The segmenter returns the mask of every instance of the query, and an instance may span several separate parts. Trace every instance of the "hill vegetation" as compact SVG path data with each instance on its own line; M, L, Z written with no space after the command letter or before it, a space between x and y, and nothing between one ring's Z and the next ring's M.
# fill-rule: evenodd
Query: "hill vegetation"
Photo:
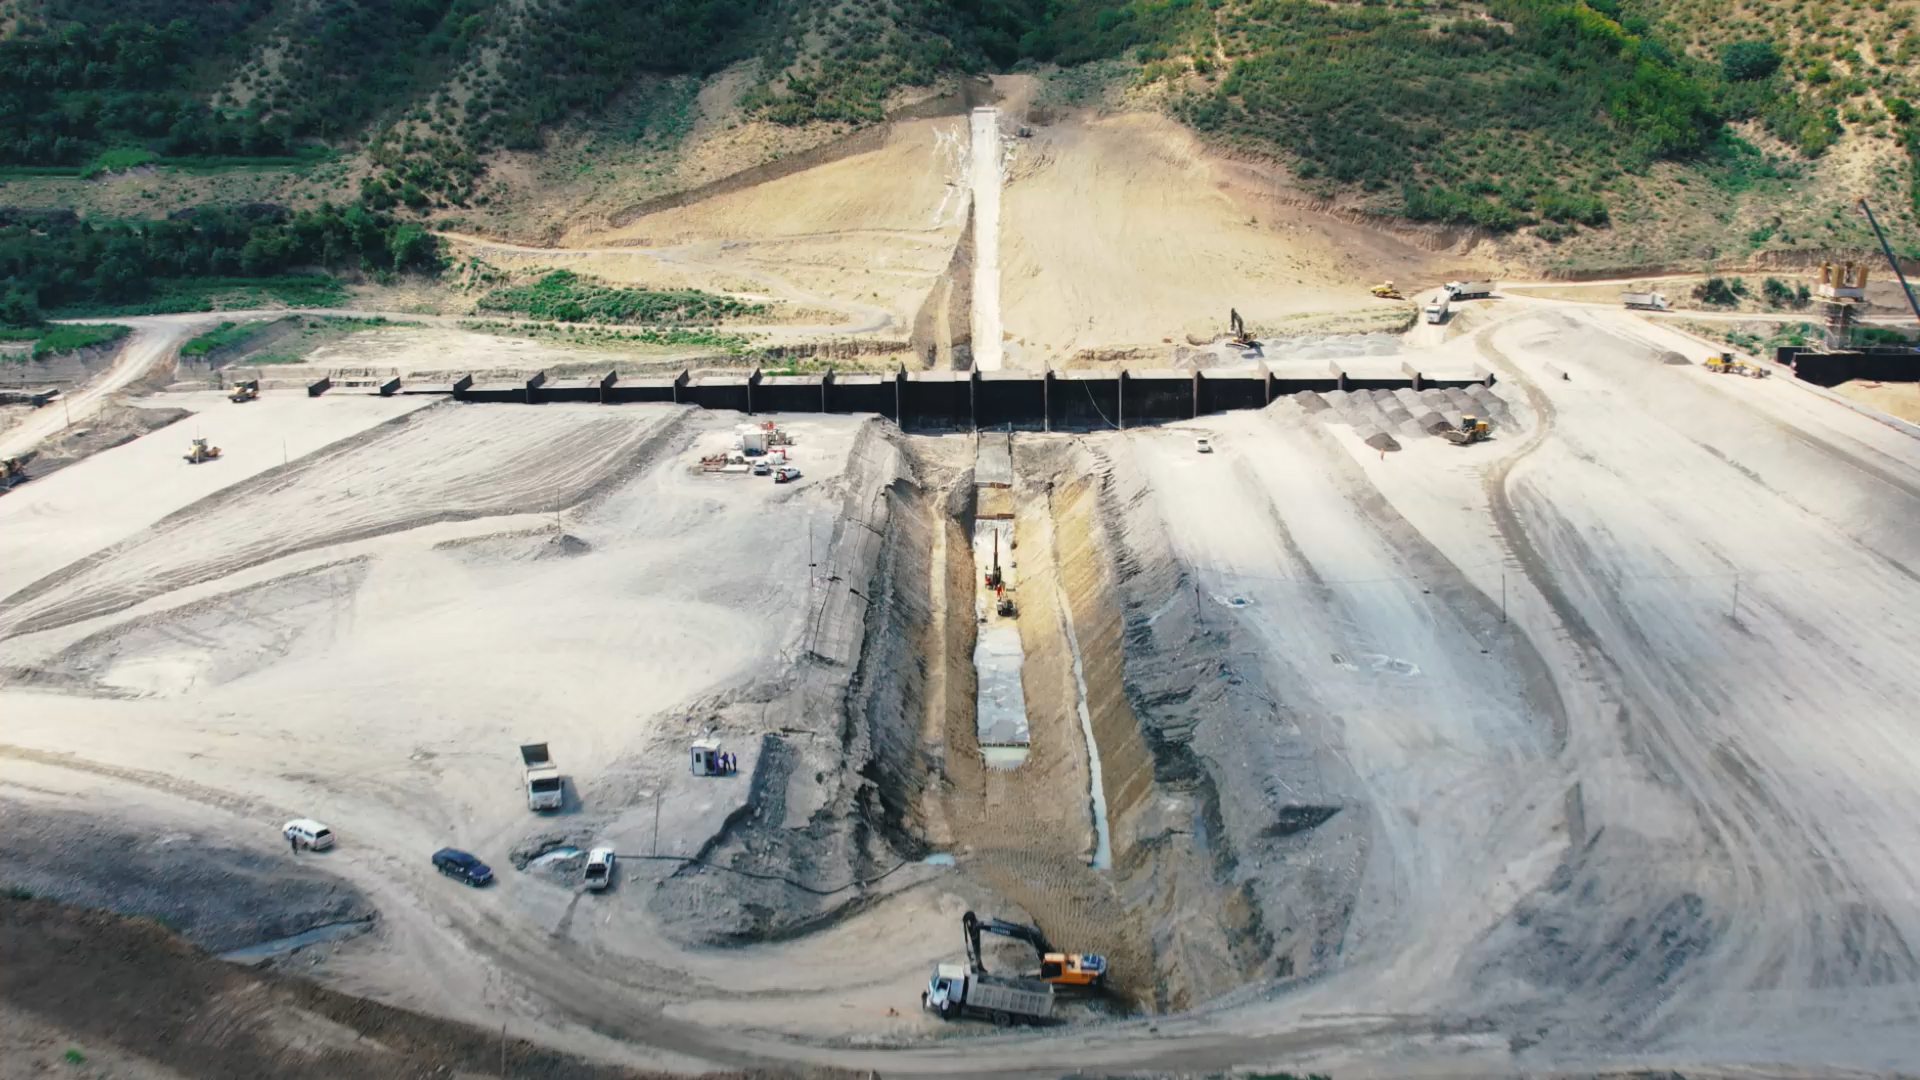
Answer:
M194 310L206 306L205 292L239 283L274 282L320 293L319 300L333 299L331 278L287 278L288 271L328 267L380 274L403 271L438 272L440 259L436 240L422 228L357 206L290 213L275 206L200 207L163 220L90 222L70 213L0 212L0 323L28 326L65 309Z
M552 270L530 284L495 288L482 295L475 304L479 310L520 315L559 322L684 325L716 323L723 320L765 313L767 307L697 290L645 290L608 285L566 270Z
M385 239L351 248L303 246L291 224L253 223L287 239L241 240L207 277L247 277L360 264L382 271L433 264L419 237L397 234L397 219L489 203L488 168L504 154L540 149L566 124L607 115L650 117L612 135L661 154L686 135L697 87L723 69L746 61L741 116L780 125L856 125L879 120L894 93L957 72L1124 59L1137 91L1220 143L1285 161L1309 188L1385 213L1558 240L1615 224L1650 172L1679 169L1718 190L1775 200L1853 145L1880 146L1901 163L1911 206L1887 215L1907 230L1920 206L1920 37L1912 5L1876 0L675 0L13 0L0 0L0 169L92 175L173 163L310 162L333 155L327 197L356 199ZM80 283L34 273L7 292L57 306L134 291L90 267ZM1817 221L1740 227L1751 247L1814 230ZM156 223L129 223L118 227L146 236Z

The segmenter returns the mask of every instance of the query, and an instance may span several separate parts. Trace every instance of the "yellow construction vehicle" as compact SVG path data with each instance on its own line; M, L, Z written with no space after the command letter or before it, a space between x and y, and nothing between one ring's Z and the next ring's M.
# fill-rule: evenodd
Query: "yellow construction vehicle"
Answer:
M970 911L963 916L963 929L966 935L969 957L976 971L985 970L980 961L980 935L982 931L1025 941L1035 949L1040 961L1039 970L1026 975L1067 990L1098 990L1105 986L1108 962L1099 954L1073 954L1056 951L1037 926L1018 924L996 918L981 921Z
M189 464L196 464L217 459L221 454L221 448L209 445L208 440L204 438L196 438L192 440L188 453L184 457Z
M1722 352L1704 361L1704 365L1711 373L1732 374L1758 379L1767 377L1769 370L1759 365L1738 360L1729 352Z
M233 392L228 396L233 403L242 403L257 400L260 392L258 379L236 383Z
M1257 343L1249 334L1242 318L1236 309L1230 309L1230 334L1228 343L1238 348L1245 349L1257 348Z
M30 478L25 468L36 455L37 450L18 457L0 460L0 492L4 492L27 481Z
M1392 281L1386 281L1371 288L1371 294L1377 298L1400 300L1405 298Z
M1464 446L1487 440L1491 431L1486 420L1470 415L1463 415L1460 425L1456 428L1446 428L1442 434L1451 444Z

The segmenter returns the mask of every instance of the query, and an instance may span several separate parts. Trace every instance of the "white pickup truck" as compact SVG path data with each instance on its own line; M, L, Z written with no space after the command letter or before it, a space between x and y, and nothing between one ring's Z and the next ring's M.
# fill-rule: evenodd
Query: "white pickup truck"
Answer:
M562 776L549 755L547 743L523 744L520 749L525 767L524 779L529 809L535 811L557 810L561 808L564 794Z

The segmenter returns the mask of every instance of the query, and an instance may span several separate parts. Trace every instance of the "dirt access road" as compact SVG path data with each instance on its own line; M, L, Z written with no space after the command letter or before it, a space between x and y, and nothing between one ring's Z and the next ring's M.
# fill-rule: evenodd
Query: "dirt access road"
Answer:
M32 450L44 440L70 426L86 423L116 394L136 382L158 363L170 362L180 345L195 333L207 316L181 316L143 317L133 334L129 334L110 368L50 406L37 410L22 422L0 434L0 458L14 457ZM115 320L132 325L135 320Z

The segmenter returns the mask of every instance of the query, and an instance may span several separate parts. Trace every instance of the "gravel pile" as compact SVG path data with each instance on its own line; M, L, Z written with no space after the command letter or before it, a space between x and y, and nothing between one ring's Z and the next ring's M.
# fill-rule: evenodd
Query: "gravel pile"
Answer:
M1325 422L1350 426L1369 446L1386 451L1400 450L1403 440L1437 437L1447 429L1459 427L1463 416L1470 415L1485 419L1495 433L1514 425L1512 414L1507 405L1491 388L1478 385L1465 388L1332 391L1323 393L1301 392L1291 396L1307 413L1317 415Z

